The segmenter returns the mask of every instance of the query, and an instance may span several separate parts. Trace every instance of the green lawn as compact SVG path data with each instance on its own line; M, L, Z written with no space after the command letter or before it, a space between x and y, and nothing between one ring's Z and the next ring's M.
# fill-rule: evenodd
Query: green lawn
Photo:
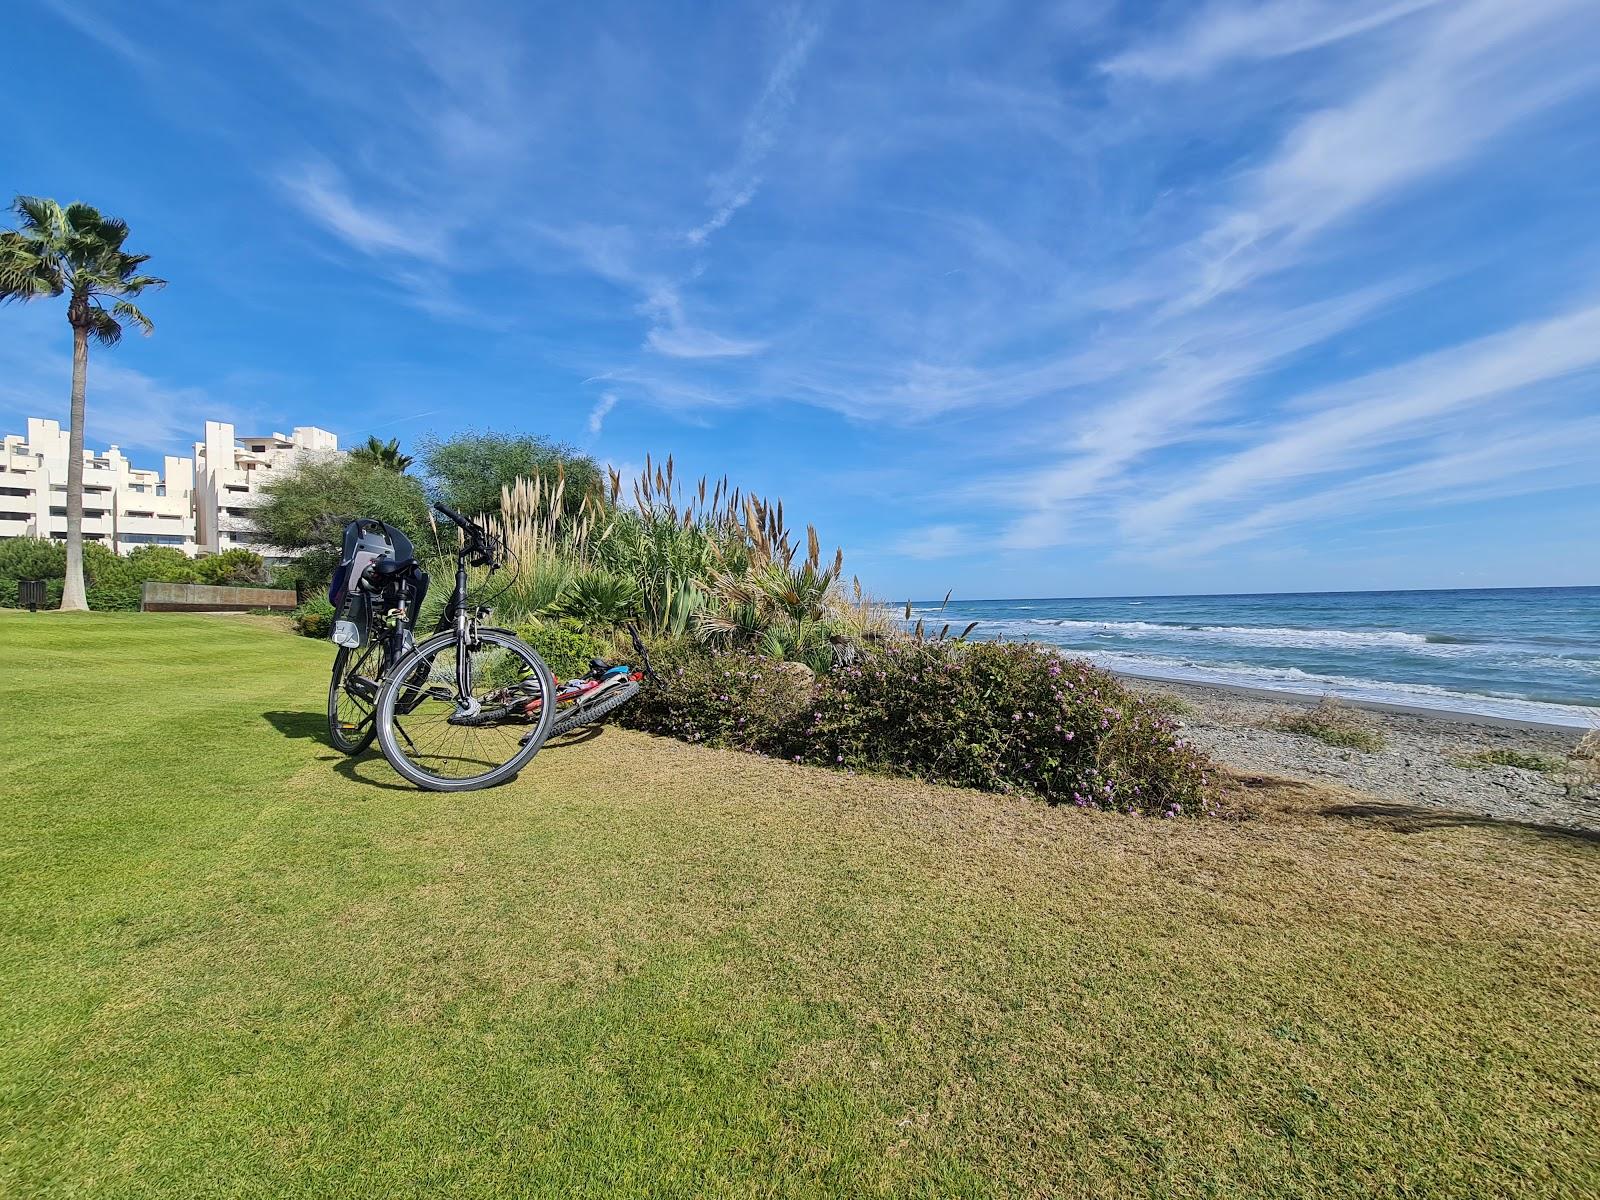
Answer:
M1600 844L1526 829L1442 823L1404 833L1304 810L1240 822L1141 822L902 782L862 779L608 730L588 742L548 748L512 786L450 797L405 788L377 755L347 763L321 742L330 648L255 618L0 613L0 1193L7 1197L1122 1195L1161 1197L1594 1196L1600 1192Z

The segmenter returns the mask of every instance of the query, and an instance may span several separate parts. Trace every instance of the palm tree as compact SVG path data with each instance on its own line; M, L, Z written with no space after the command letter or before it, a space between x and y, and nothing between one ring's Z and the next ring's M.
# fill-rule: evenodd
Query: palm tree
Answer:
M20 220L18 229L0 231L0 303L68 296L67 315L74 343L71 391L67 496L67 563L61 609L82 611L87 609L82 563L83 476L85 389L89 338L107 347L118 344L126 320L148 336L154 324L128 299L149 288L163 287L166 281L138 272L149 256L126 253L122 248L129 231L124 221L106 217L93 207L75 202L64 207L52 199L21 196L12 205Z
M374 435L369 435L367 442L351 451L351 457L403 474L414 461L413 457L400 453L398 438L393 438L386 442L381 441Z

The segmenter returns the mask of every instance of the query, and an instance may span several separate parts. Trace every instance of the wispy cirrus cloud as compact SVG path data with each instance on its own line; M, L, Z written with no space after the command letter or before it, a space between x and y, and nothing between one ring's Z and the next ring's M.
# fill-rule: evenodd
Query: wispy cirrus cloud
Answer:
M372 256L393 254L436 263L447 256L445 233L427 217L401 217L355 201L339 172L327 162L311 161L280 172L278 182L292 201L302 212L353 249Z
M606 392L601 395L592 408L587 419L587 429L590 436L597 437L602 431L604 421L617 404L618 398L614 392Z
M1266 438L1209 466L1193 480L1127 507L1122 524L1130 533L1146 538L1168 534L1178 526L1204 522L1219 506L1248 497L1253 504L1270 491L1311 478L1332 476L1393 454L1395 440L1419 432L1438 432L1442 419L1600 365L1600 306L1586 306L1318 390L1295 401L1293 408L1311 410L1281 423Z
M1190 80L1204 77L1239 61L1258 61L1299 54L1355 38L1439 4L1446 0L1270 0L1252 5L1214 4L1202 7L1188 23L1169 37L1119 53L1105 62L1103 69L1111 74L1163 81Z
M1177 262L1191 261L1191 283L1167 305L1194 306L1292 265L1307 253L1312 238L1430 178L1458 167L1517 124L1595 84L1598 68L1583 46L1582 29L1594 15L1584 0L1469 0L1440 10L1406 46L1389 50L1390 66L1344 101L1317 109L1291 127L1268 160L1247 174L1241 196L1178 253ZM1171 296L1171 260L1148 281L1150 293Z
M762 183L760 168L778 139L783 122L794 103L798 79L823 29L820 20L797 6L789 9L784 18L780 53L766 77L760 93L745 120L736 161L713 178L711 189L712 213L684 236L691 245L701 246L754 199Z

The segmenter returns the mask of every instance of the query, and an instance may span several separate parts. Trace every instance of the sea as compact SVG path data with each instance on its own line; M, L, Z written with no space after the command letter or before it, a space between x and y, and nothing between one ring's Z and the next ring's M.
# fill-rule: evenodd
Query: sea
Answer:
M951 601L915 604L911 615L932 636L949 624L952 637L976 621L971 637L1045 643L1120 673L1167 680L1212 683L1396 704L1577 727L1600 726L1600 587L1571 587Z

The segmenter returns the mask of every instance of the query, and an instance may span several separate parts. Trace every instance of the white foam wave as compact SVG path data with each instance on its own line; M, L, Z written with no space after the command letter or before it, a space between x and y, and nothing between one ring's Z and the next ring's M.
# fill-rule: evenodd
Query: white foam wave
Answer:
M1065 618L1029 618L1029 623L1116 637L1163 637L1196 638L1210 642L1245 642L1270 646L1404 646L1409 649L1418 646L1437 646L1445 651L1478 644L1463 642L1430 642L1426 634L1411 634L1399 629L1296 629L1286 626L1185 626L1147 621L1077 621Z
M1228 665L1204 666L1159 656L1092 650L1071 652L1110 670L1127 674L1181 682L1216 683L1311 695L1330 694L1344 699L1411 706L1581 728L1600 727L1600 707L1560 704L1514 697L1465 693L1435 685L1358 679L1344 676L1317 674L1290 667Z
M1451 658L1505 650L1503 644L1453 641L1432 641L1428 635L1396 630L1352 630L1254 626L1165 624L1141 621L1101 621L1055 618L1032 618L1009 622L984 622L979 628L1012 625L1006 632L1039 639L1047 627L1058 629L1080 641L1088 638L1142 640L1157 638L1200 641L1264 647L1398 650ZM1033 626L1031 631L1018 627Z

